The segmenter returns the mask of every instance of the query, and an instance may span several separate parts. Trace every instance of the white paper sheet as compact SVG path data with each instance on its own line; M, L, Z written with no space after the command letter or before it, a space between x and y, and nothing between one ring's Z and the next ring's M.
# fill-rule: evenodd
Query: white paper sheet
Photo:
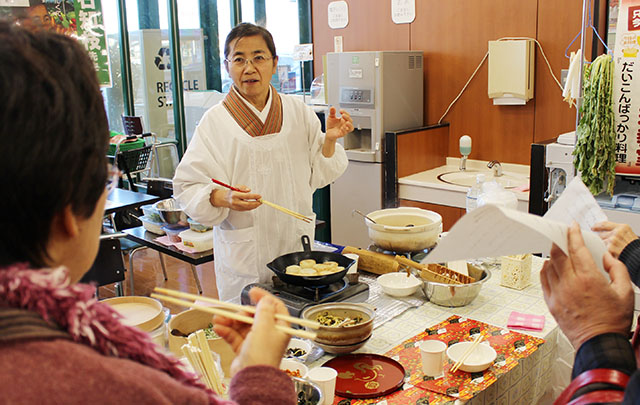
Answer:
M484 205L472 211L464 216L453 226L449 232L425 258L422 263L441 263L449 261L530 253L547 253L554 242L567 254L567 232L570 225L534 215L492 205ZM595 233L583 229L582 234L586 245L600 269L604 271L602 259L606 249L604 243Z
M579 177L575 177L544 216L544 218L560 222L569 224L575 221L579 224L581 228L590 230L597 222L607 221L607 216L597 203L595 199L591 193L583 183Z

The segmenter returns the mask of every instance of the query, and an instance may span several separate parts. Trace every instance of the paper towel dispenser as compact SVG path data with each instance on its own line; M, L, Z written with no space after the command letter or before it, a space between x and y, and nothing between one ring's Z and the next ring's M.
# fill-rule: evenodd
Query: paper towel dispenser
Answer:
M533 97L534 75L535 43L531 40L504 40L502 41L489 41L488 72L488 96L493 99L494 105L523 105Z

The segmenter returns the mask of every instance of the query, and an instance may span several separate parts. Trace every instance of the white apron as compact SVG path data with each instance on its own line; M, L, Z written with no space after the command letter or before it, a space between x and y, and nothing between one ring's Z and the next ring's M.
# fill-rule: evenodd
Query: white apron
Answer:
M203 117L190 144L177 169L174 179L174 194L185 207L185 212L197 222L214 226L214 262L220 299L238 302L243 288L250 283L268 283L274 275L265 265L281 255L302 250L301 236L305 234L313 238L315 230L315 215L312 210L312 191L333 182L347 167L347 158L343 149L338 143L334 157L326 158L321 153L324 138L319 121L312 110L299 101L283 95L282 128L272 128L276 133L252 137L237 122L222 104L212 107ZM216 186L211 181L211 177L232 185L246 185L265 199L314 219L312 223L305 223L264 204L253 211L237 211L210 205L209 196Z
M235 214L251 215L253 226L241 229L226 230L216 227L214 240L215 268L220 299L239 302L239 293L246 285L257 282L266 283L275 275L266 265L280 255L302 250L301 236L306 234L313 240L315 229L315 214L308 212L308 208L297 206L298 201L292 188L295 173L290 157L292 152L289 147L292 143L291 137L294 136L294 129L289 126L291 121L285 119L281 132L257 137L245 136L239 144L235 155L248 159L248 169L249 185L265 199L292 210L299 212L314 219L310 224L294 218L264 204L255 210Z

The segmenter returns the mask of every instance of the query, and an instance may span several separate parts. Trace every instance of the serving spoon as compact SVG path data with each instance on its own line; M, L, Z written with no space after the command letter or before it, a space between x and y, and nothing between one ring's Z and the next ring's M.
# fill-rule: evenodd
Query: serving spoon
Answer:
M356 209L355 210L354 208L353 213L356 213L362 216L366 219L373 223L373 224L377 224L376 221L375 221L369 217L367 215Z

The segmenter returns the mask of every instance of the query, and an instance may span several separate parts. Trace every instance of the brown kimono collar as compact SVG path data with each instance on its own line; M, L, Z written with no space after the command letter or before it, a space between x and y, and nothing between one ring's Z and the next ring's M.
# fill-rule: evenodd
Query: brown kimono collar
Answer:
M283 119L282 104L280 96L271 85L271 94L272 98L271 105L267 118L264 123L259 119L256 115L246 104L242 99L238 92L231 89L225 97L223 101L224 106L240 127L244 129L250 136L255 137L280 132L282 127Z

